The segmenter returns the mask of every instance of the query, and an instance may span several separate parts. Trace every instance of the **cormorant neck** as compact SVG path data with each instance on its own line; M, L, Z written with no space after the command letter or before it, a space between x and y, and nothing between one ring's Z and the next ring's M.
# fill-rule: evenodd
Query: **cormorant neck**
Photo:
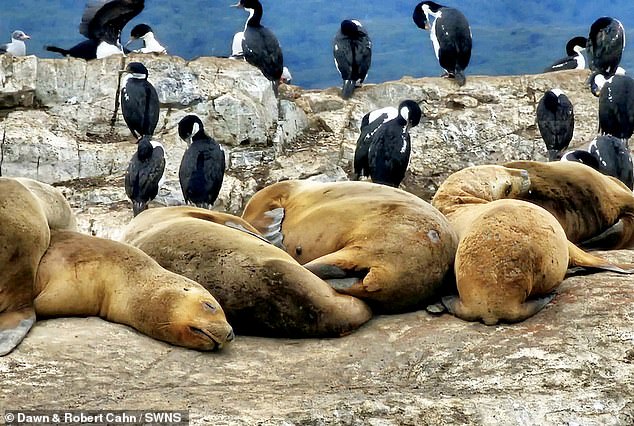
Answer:
M250 15L246 23L245 27L259 27L261 26L261 20L263 13L262 5L257 2L253 9L246 9L249 11Z

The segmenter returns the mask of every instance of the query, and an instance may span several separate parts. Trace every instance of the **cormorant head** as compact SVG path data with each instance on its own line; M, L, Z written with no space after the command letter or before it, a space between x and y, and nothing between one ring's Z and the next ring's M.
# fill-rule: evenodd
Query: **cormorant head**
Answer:
M420 121L422 116L422 112L420 106L415 101L411 100L405 100L399 104L399 116L407 123L410 128L418 125Z
M190 143L193 136L200 132L204 132L203 124L201 120L198 116L190 114L181 119L178 125L178 133L180 138L186 142Z
M348 37L355 37L359 32L359 28L361 25L359 21L353 20L342 20L340 29L342 34Z
M552 112L555 112L558 108L560 101L560 96L564 93L558 89L552 89L545 92L544 97L544 103L547 109Z
M258 7L262 8L261 7L259 0L238 0L240 1L236 4L231 6L246 9L255 9Z
M123 71L126 73L132 74L133 76L137 78L141 78L142 77L147 78L149 73L147 69L142 63L138 62L131 62L125 67L127 68Z
M567 42L566 49L567 55L572 56L576 54L580 53L585 50L588 42L588 38L578 36L571 39Z
M594 96L598 97L603 87L608 80L600 73L596 72L589 77L589 81L591 92Z
M419 28L427 30L431 29L431 24L429 19L429 15L435 16L435 15L442 6L432 1L423 1L416 6L413 13L413 21Z
M151 27L149 25L145 24L137 24L131 31L130 35L131 39L138 39L142 38L147 34L151 32L153 32Z

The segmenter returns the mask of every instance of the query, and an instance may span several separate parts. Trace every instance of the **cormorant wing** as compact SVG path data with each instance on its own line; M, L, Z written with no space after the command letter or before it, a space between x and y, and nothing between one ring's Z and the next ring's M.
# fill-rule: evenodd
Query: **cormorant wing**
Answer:
M544 70L544 72L551 72L563 70L569 70L576 69L578 65L577 59L573 56L568 56L557 61Z
M361 175L369 176L369 162L368 158L370 147L374 140L373 137L377 130L384 124L386 119L389 117L387 113L383 113L365 126L362 127L360 135L357 141L353 163L353 167L355 175L355 179L358 180Z
M141 12L144 7L144 0L88 0L82 18L79 28L79 32L87 38L97 40L103 40L114 45L118 44L121 32L127 23Z

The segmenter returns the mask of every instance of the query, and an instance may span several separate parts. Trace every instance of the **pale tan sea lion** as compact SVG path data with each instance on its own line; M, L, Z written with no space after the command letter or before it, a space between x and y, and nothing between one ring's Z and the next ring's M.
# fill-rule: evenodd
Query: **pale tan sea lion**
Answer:
M574 162L553 162L547 163L531 161L517 161L504 164L505 166L528 171L531 182L530 191L517 198L539 205L547 210L556 217L564 229L569 240L585 247L607 249L629 248L634 246L634 194L622 182L615 178L605 175L583 164Z
M233 332L218 302L198 283L164 269L139 249L122 243L68 231L52 231L50 245L39 266L34 292L36 296L34 301L35 311L39 317L82 316L99 316L110 321L128 325L149 336L175 345L201 350L214 350L233 340Z
M189 206L180 206L147 210L135 217L126 228L122 240L143 250L165 268L188 277L200 283L212 293L220 303L236 333L272 336L298 337L337 336L349 333L359 327L371 318L372 313L368 306L359 299L337 293L326 283L305 269L283 251L264 241L250 225L239 218ZM225 226L228 221L238 226ZM243 228L249 231L236 230L235 227Z
M33 286L39 263L49 244L50 234L46 216L38 199L21 183L14 179L0 177L0 356L7 354L24 338L34 323L36 318L33 306Z
M257 192L245 207L243 217L266 237L281 246L302 265L330 283L339 292L362 298L378 311L394 313L421 308L437 298L444 289L444 278L453 262L457 242L455 234L446 219L432 206L415 196L399 189L366 182L341 182L321 183L295 180L276 183Z
M541 207L524 201L498 198L520 196L531 187L526 171L498 166L476 166L454 173L441 185L431 203L445 214L456 230L459 240L454 268L459 296L443 297L443 303L451 313L467 321L481 320L488 325L504 322L518 322L532 316L544 307L554 296L550 293L563 281L568 267L576 266L634 274L634 265L618 265L584 252L568 241L563 229L555 217Z

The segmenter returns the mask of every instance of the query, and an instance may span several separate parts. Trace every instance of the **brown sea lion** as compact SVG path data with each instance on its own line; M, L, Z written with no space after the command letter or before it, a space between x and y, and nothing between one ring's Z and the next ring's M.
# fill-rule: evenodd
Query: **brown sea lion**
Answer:
M10 178L0 178L0 356L7 354L24 338L34 323L36 318L33 306L33 286L39 263L49 244L50 234L46 215L39 200L22 183Z
M110 321L128 325L149 336L175 345L201 350L216 350L233 339L234 334L218 302L198 283L166 270L139 249L122 243L69 231L51 231L50 245L39 266L34 291L35 295L34 306L38 317L83 316L99 316Z
M547 163L531 161L506 162L505 167L527 170L531 181L530 190L517 198L539 205L555 216L564 229L569 240L588 248L613 249L634 247L634 194L622 182L615 178L604 175L588 166L574 162L553 162Z
M368 306L359 299L337 293L326 283L305 269L283 251L263 240L251 226L241 218L188 206L180 206L147 210L133 219L125 230L122 240L146 252L165 268L190 278L202 284L213 294L223 307L228 319L238 334L293 337L337 336L349 333L359 327L371 318L372 313ZM233 226L225 226L229 221Z
M467 321L481 320L488 325L504 322L518 322L532 316L544 307L554 296L550 293L563 281L568 267L576 266L634 274L634 265L618 265L584 252L568 241L563 229L555 217L541 207L524 201L499 198L521 196L531 187L527 173L523 170L492 166L476 166L454 173L441 185L431 203L445 214L456 230L459 239L454 268L459 296L443 297L443 303L451 313Z
M294 180L276 183L257 192L247 204L242 217L273 242L284 247L287 252L308 269L329 282L337 291L364 299L379 311L394 313L420 308L438 297L443 288L444 278L453 262L457 242L455 234L445 218L432 206L415 196L399 189L366 182L340 182L322 183Z

